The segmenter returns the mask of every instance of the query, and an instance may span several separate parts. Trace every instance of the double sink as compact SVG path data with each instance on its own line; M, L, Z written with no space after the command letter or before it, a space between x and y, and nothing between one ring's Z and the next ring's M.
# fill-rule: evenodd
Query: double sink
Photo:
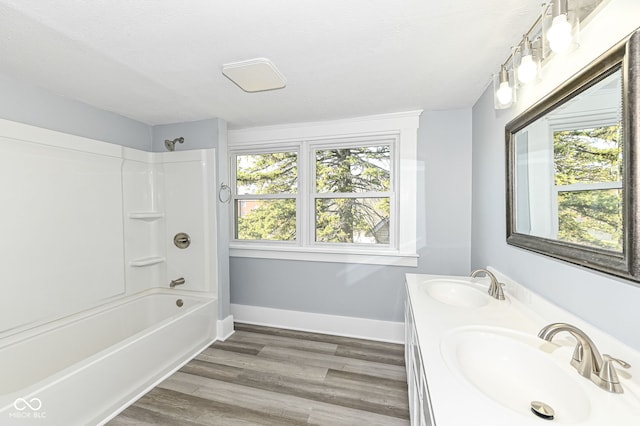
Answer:
M570 333L559 333L551 342L538 337L539 331L546 325L559 319L577 323L586 330L592 330L587 324L513 283L510 287L526 293L524 303L505 289L505 300L498 300L487 295L488 279L407 274L407 286L428 384L434 418L438 426L465 424L488 425L508 424L640 425L640 387L633 368L615 368L623 392L617 393L608 392L581 375L570 363L577 342ZM608 337L600 339L593 340L615 355L630 357L629 364L636 362L638 353ZM603 334L593 328L593 336ZM603 346L615 342L610 348Z

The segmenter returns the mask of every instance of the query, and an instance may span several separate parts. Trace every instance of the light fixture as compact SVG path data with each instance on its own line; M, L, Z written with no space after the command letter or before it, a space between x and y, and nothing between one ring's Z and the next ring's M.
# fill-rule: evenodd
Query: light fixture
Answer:
M545 39L545 43L552 52L559 53L564 53L574 44L577 37L579 22L577 15L574 11L575 7L575 1L573 2L574 8L570 9L568 0L554 0L549 4L545 6L543 12L543 34Z
M516 55L517 71L517 76L519 83L526 84L530 83L536 79L539 73L539 59L535 52L532 44L527 34L525 34Z
M239 62L223 64L222 68L222 73L239 87L246 92L258 92L284 88L286 85L286 80L284 76L269 59L263 58L258 58Z
M598 10L600 6L605 0L590 0L587 5L579 0L551 0L542 5L542 12L524 35L520 43L516 46L511 46L512 52L503 63L498 73L493 75L494 105L497 110L507 108L515 103L517 88L521 85L533 83L540 78L543 61L547 61L552 53L562 53L578 45L579 25L581 21L585 22L588 16Z
M496 109L504 109L510 107L513 103L515 101L516 93L513 75L513 71L508 70L506 66L503 63L499 73L494 75L493 81L494 87L494 105Z

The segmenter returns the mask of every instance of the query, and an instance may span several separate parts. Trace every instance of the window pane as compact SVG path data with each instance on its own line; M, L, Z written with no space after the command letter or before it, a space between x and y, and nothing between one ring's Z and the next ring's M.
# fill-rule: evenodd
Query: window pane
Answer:
M390 190L390 174L391 166L390 145L324 150L315 151L316 171L316 189L318 193L348 193L371 192L385 192Z
M294 241L296 238L296 199L285 199L263 200L236 200L235 210L236 226L236 239L243 240L261 240Z
M343 243L378 244L389 244L390 214L390 200L387 196L378 198L346 198L316 199L316 210L315 241L320 242Z
M622 160L621 125L617 125L593 128L562 131L554 132L555 184L559 186L580 183L615 182L622 180Z
M236 155L236 174L237 178L236 187L236 193L240 195L251 194L264 194L297 193L297 152L278 152L272 153L241 155Z
M622 189L606 189L602 190L568 191L558 193L558 199L559 239L565 241L596 247L609 249L621 252L623 241L622 212Z

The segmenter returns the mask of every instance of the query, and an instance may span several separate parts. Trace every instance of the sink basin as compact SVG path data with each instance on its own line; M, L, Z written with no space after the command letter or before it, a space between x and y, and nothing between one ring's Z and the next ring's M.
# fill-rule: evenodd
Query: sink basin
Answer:
M489 303L490 297L484 289L479 289L471 286L470 282L454 280L435 280L423 282L420 288L428 294L432 298L444 304L460 307L480 307Z
M441 352L446 363L453 372L460 376L493 401L530 419L537 419L530 409L532 401L541 401L552 407L555 412L554 424L573 424L583 422L590 417L592 406L590 399L584 388L583 378L569 366L571 353L566 351L558 355L567 366L562 365L552 353L560 348L554 344L542 340L535 336L504 329L488 327L475 327L456 330L444 336L441 346Z

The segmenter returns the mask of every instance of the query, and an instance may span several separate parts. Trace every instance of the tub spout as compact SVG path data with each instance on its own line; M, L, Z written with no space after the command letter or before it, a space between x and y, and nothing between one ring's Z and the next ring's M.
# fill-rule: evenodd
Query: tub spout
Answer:
M181 285L185 284L185 278L181 277L174 280L171 280L170 284L170 288L173 288L179 285Z

